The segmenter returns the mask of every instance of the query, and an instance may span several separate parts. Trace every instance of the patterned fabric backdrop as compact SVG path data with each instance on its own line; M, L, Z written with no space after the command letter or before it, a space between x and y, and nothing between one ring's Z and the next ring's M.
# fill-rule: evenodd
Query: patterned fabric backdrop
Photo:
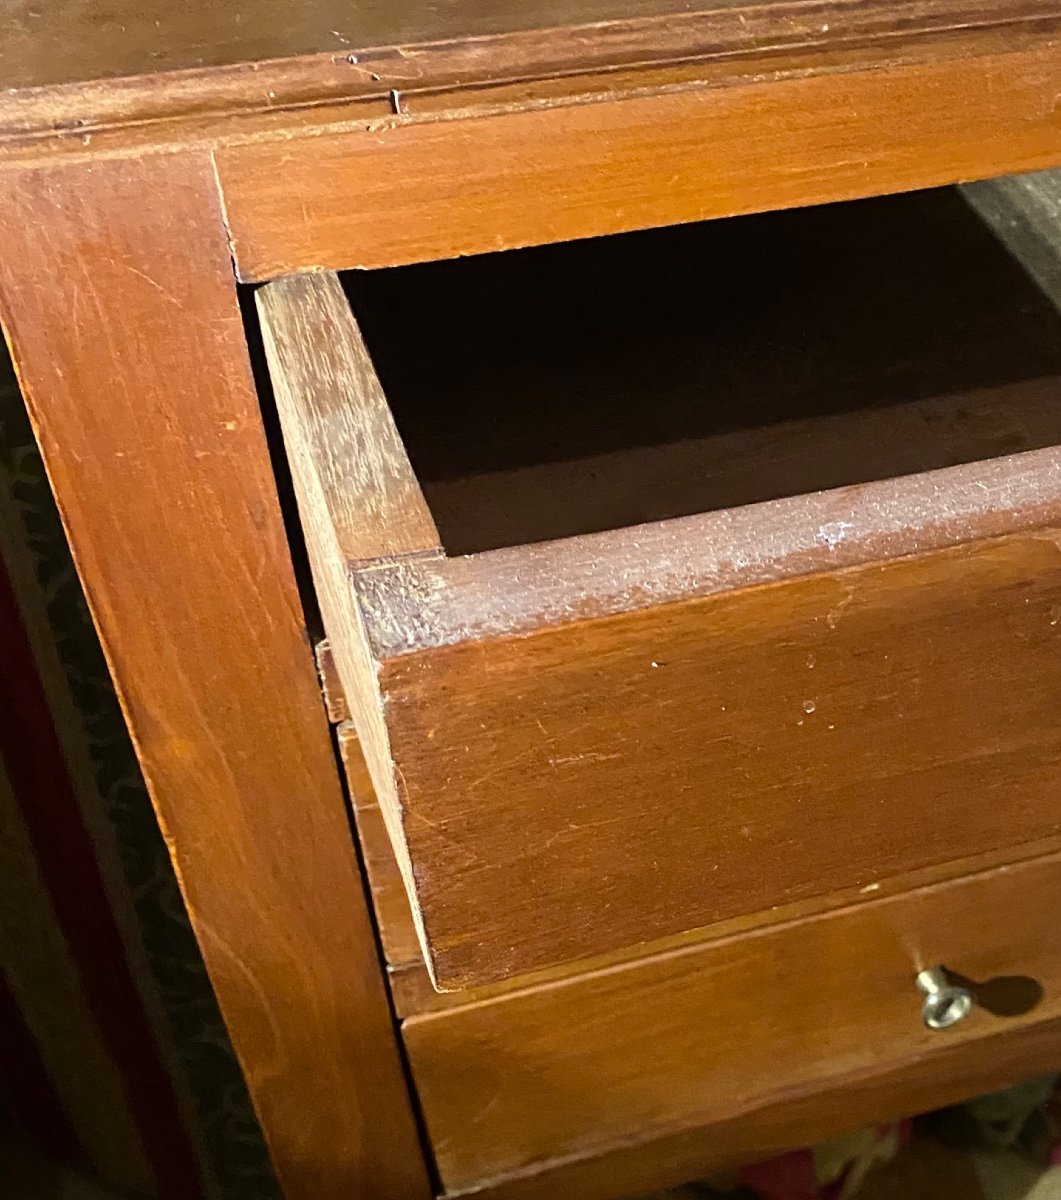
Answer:
M63 1159L118 1197L151 1200L275 1200L279 1196L243 1082L202 964L88 613L9 362L0 349L0 1095L0 1109L52 1159Z

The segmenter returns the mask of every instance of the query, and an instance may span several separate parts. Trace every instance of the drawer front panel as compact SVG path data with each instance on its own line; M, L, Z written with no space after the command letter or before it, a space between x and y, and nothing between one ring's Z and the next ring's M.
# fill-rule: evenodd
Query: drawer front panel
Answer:
M965 1046L970 1060L990 1056L995 1040L1061 1014L1061 859L1051 857L743 937L408 1021L402 1028L443 1182L454 1190L552 1158L595 1153L633 1138L719 1123L787 1099L901 1067L940 1052L953 1072L955 1052ZM916 972L941 963L962 976L981 1003L964 1019L944 1031L923 1026ZM763 1128L763 1149L779 1149ZM740 1154L754 1159L756 1147L744 1145ZM921 1090L916 1104L932 1103Z
M996 848L1045 838L1061 829L1061 554L1051 535L1004 538L937 554L550 629L536 635L460 645L392 659L380 674L420 906L437 974L452 985L498 978L697 927Z

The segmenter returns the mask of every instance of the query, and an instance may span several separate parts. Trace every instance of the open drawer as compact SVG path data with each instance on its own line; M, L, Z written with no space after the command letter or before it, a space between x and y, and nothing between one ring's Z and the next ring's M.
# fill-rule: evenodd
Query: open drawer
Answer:
M282 278L257 292L266 348L324 621L438 988L485 983L846 888L1004 846L1028 847L1061 832L1061 323L1051 299L959 193L947 190L386 271Z

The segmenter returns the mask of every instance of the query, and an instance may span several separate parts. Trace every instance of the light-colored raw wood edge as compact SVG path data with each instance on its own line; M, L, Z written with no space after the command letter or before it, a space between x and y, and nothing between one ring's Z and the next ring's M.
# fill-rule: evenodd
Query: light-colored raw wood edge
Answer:
M440 553L439 536L399 434L361 332L335 272L284 277L257 290L256 297L271 373L283 404L281 419L292 427L288 453L300 475L321 475L318 500L323 510L305 516L325 520L333 530L343 561L351 566L404 556Z
M466 556L365 567L351 573L373 654L381 661L463 642L521 636L549 627L859 566L873 561L925 554L963 543L1061 526L1061 457L1054 447L1004 458L611 531Z
M350 713L330 642L325 638L315 644L314 651L316 665L326 712L330 723L339 725L350 720Z
M414 920L430 963L413 873L402 826L402 812L373 659L349 580L357 562L441 553L438 536L353 315L336 275L326 273L284 278L259 289L256 295L265 351L322 618L330 640L345 695L412 906Z

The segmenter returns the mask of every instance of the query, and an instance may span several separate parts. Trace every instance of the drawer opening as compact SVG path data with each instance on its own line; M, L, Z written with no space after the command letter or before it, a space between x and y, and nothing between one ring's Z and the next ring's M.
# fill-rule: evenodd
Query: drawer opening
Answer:
M958 189L943 189L350 275L343 282L446 552L456 555L619 528L993 458L1061 443L1061 318L1056 307Z
M1061 177L1048 174L966 188L374 274L290 276L258 290L263 338L320 610L434 984L456 991L845 892L861 900L879 885L996 851L1018 856L1061 836L1057 807L1061 562L1061 321L1051 299L1061 296Z

